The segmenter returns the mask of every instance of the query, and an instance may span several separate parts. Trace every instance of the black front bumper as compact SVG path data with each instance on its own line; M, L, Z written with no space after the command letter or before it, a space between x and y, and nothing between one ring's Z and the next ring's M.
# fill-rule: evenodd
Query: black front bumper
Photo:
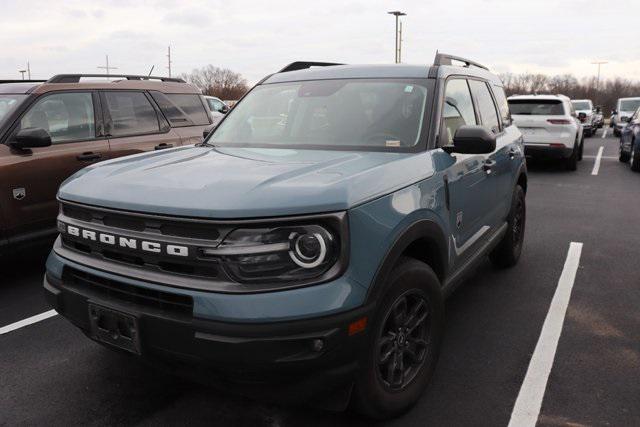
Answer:
M547 145L531 146L533 145L525 145L525 156L534 158L557 159L565 159L570 157L573 151L573 148L562 147L558 147Z
M367 330L349 335L349 324L369 315L370 309L365 308L324 318L259 324L234 324L194 318L184 307L184 301L178 301L181 306L173 307L166 297L154 295L154 305L148 304L147 295L133 295L125 287L123 296L118 293L98 291L99 286L83 285L63 274L62 280L47 275L44 279L45 296L54 309L93 339L89 314L89 303L134 316L137 320L140 340L140 356L144 359L201 382L224 387L246 395L288 402L306 402L337 390L349 390L368 341Z

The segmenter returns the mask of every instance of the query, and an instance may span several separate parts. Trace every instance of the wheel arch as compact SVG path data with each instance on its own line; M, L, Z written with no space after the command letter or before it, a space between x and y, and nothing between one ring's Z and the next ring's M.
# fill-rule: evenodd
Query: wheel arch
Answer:
M441 285L445 282L448 270L448 247L445 233L439 224L432 220L425 219L414 222L398 236L385 255L382 262L376 272L367 296L367 304L376 301L386 292L389 286L388 279L394 267L401 257L405 256L413 258L426 263L433 270L440 281Z

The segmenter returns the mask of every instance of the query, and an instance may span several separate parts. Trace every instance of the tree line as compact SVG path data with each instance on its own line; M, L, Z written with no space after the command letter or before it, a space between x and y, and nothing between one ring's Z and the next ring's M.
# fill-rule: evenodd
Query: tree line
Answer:
M526 94L563 94L572 99L591 99L596 106L601 106L606 117L616 108L616 102L618 98L640 96L640 82L618 77L598 80L596 77L592 77L579 79L570 74L551 76L542 74L526 73L518 74L507 73L499 75L503 82L507 95Z

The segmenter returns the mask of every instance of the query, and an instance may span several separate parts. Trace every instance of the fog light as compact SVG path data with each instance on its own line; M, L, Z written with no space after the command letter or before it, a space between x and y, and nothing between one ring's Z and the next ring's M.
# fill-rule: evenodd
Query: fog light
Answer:
M324 347L324 343L322 339L314 339L312 342L312 347L313 351L318 352L322 351Z

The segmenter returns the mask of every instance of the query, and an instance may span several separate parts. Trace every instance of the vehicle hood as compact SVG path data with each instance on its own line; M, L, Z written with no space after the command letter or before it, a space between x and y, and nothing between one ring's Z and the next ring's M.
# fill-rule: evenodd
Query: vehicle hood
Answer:
M59 199L117 209L172 215L209 218L250 218L304 214L344 210L429 177L434 171L430 152L398 153L380 152L209 147L196 147L190 146L159 152L145 153L104 162L81 170L62 184L59 191Z

